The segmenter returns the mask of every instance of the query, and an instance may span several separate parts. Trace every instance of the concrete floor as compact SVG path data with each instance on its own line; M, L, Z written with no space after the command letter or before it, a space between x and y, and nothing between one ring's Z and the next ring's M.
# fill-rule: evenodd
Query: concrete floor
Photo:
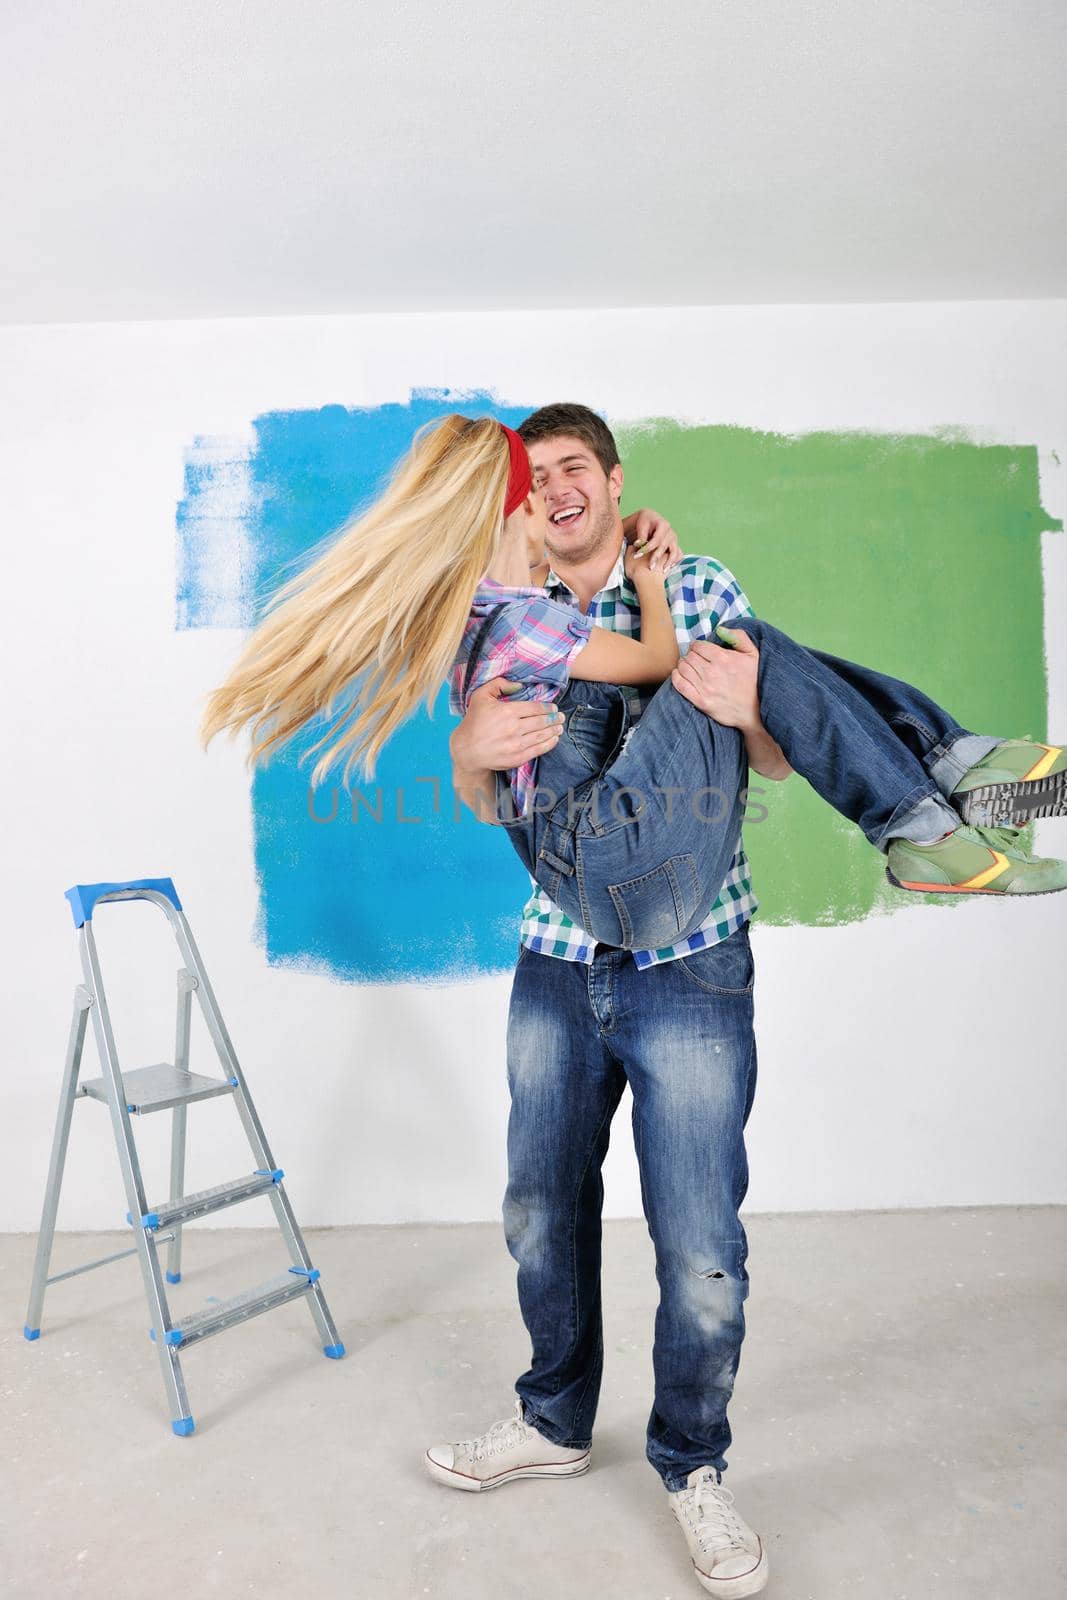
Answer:
M308 1230L308 1238L349 1353L340 1363L322 1358L306 1308L289 1305L191 1349L183 1362L198 1430L187 1440L172 1436L134 1259L52 1286L37 1343L21 1337L35 1238L0 1235L1 1593L23 1600L166 1600L191 1593L305 1600L680 1600L701 1594L659 1480L643 1458L656 1290L648 1232L639 1220L605 1224L605 1372L590 1472L571 1482L518 1481L477 1497L448 1490L425 1476L420 1460L427 1443L478 1432L513 1409L513 1382L530 1355L514 1294L514 1266L497 1225ZM1060 1600L1065 1592L1062 1428L1065 1210L1003 1208L745 1218L750 1240L748 1328L731 1414L734 1438L726 1481L771 1553L769 1600ZM286 1265L274 1233L189 1227L175 1309L193 1308ZM114 1235L61 1235L52 1271L119 1247Z

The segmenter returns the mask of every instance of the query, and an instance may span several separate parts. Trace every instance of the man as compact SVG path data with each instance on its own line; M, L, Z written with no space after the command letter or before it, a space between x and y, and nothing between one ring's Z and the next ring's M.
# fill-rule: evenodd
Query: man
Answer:
M646 1455L663 1480L702 1586L731 1600L759 1592L768 1580L767 1555L720 1482L731 1437L727 1414L743 1340L747 1242L738 1212L749 1181L743 1134L756 1084L752 962L747 923L756 906L739 829L733 859L709 918L688 940L666 949L633 952L596 944L537 888L525 907L508 1023L508 1183L503 1212L508 1249L517 1261L519 1304L533 1345L532 1367L517 1380L515 1413L475 1438L431 1448L425 1462L432 1475L451 1486L479 1491L522 1476L573 1476L587 1468L603 1363L600 1279L602 1170L611 1121L627 1081L632 1089L635 1145L661 1289L653 1353L655 1396L647 1427ZM557 600L580 607L601 626L636 634L641 620L635 592L623 572L622 470L612 433L595 413L581 405L553 405L535 412L520 428L552 527L545 590ZM769 780L783 779L792 770L760 720L756 681L757 652L743 636L737 652L709 642L716 626L754 613L733 574L712 558L686 555L665 577L682 657L672 676L675 687L701 709L742 733L750 766ZM488 775L545 752L559 737L560 719L531 701L509 703L497 679L477 692L451 740L456 786L461 794L483 789ZM631 716L638 717L651 695L629 691Z

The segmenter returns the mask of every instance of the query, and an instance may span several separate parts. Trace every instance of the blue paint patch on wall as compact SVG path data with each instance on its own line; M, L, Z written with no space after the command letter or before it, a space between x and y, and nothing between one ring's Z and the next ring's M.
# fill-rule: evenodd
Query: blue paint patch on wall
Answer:
M329 726L319 718L257 771L251 784L255 864L260 900L257 935L271 963L319 971L349 982L455 979L508 969L517 953L519 909L529 892L529 879L500 832L478 823L454 801L447 742L453 723L443 688L430 717L422 710L389 742L372 783L346 792L339 782L310 791L312 757L297 763ZM414 390L409 402L358 410L332 404L315 411L271 412L254 420L254 444L227 449L225 442L199 438L187 455L184 497L178 508L177 627L252 626L270 594L306 562L311 550L372 499L418 427L452 410L491 415L516 426L535 406L503 406L490 394Z

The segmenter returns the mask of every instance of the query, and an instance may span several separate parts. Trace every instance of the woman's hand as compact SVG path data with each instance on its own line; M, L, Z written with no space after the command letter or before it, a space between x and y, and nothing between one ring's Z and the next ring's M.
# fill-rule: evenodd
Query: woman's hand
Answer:
M638 589L653 581L662 587L663 573L655 569L656 556L650 555L647 549L639 551L635 544L627 542L624 547L624 574Z
M627 546L647 555L652 569L665 573L681 558L682 552L673 528L665 518L653 510L642 508L623 519L623 528Z
M655 570L661 557L638 551L636 544L627 544L624 553L624 572L635 587L640 607L640 646L646 675L641 678L627 678L627 682L663 681L679 661L679 646L662 570ZM626 640L629 646L635 641Z

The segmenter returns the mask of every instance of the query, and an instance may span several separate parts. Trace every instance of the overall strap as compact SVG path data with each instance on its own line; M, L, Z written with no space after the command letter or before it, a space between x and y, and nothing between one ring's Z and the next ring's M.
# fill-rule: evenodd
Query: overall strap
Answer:
M505 609L508 602L499 602L484 617L472 643L467 660L461 691L461 703L465 714L469 692L473 672L486 642L492 624L501 610Z

